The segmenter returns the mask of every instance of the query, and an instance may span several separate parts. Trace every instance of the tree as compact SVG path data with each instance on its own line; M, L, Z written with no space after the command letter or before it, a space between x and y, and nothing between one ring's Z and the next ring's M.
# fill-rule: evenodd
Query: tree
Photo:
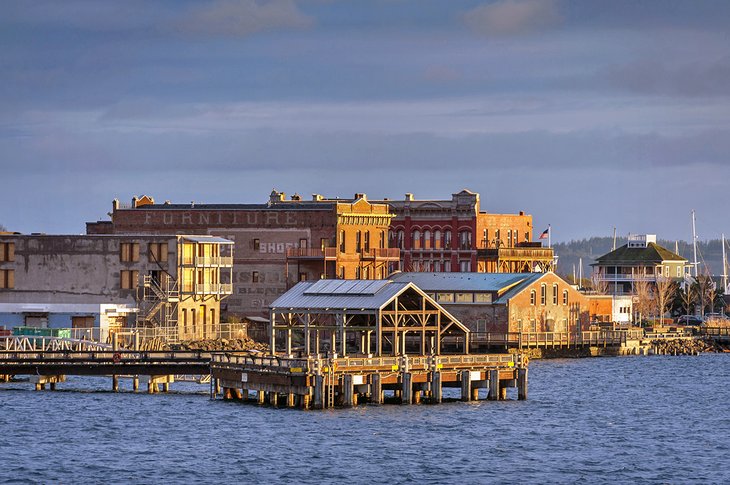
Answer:
M591 277L591 281L590 286L593 291L600 295L608 294L608 283L605 279L601 278L601 275L595 270Z
M717 293L715 284L710 275L706 273L704 273L697 276L696 281L696 301L700 308L700 315L704 316L707 307L713 308L715 299Z
M655 285L656 307L658 311L658 315L660 319L664 317L669 308L677 290L677 285L671 278L664 276L656 276Z
M685 282L682 289L677 292L677 296L678 302L682 311L682 314L689 315L696 297L696 289L695 285Z
M634 291L634 295L636 299L635 308L640 314L639 319L640 321L650 316L655 307L654 300L654 296L651 282L648 281L643 275L635 279L633 286Z
M0 232L7 232L7 228L2 224L0 224Z

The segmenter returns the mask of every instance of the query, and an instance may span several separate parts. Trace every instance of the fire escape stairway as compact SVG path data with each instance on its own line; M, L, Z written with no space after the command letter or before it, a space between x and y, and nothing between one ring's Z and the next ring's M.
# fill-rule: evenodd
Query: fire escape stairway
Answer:
M168 288L164 290L157 279L153 278L149 275L145 275L143 281L143 298L142 319L156 325L170 326L176 324L176 313L175 309L176 305L179 301L179 292L177 288L177 281L172 284L167 284ZM163 321L156 317L164 307Z

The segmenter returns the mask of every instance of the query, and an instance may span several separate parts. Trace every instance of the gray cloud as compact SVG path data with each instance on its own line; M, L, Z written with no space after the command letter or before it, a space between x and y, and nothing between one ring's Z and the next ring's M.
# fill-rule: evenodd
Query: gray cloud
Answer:
M197 35L208 35L230 37L244 37L258 32L284 28L303 28L310 27L314 22L313 18L303 13L292 0L269 0L265 1L247 0L218 0L208 5L195 8L179 18L175 25L180 32Z
M494 3L482 5L464 13L463 18L466 25L475 32L487 36L510 36L531 33L546 30L561 23L563 17L559 14L557 5L554 0L501 0Z
M609 67L600 71L597 76L598 83L605 83L612 87L621 89L641 94L691 96L703 96L730 95L730 55L718 59L678 63L646 58L629 63Z

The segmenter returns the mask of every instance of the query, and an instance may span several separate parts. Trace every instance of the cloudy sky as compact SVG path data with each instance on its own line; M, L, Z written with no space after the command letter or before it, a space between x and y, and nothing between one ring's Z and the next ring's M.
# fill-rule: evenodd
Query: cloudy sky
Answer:
M176 202L264 202L271 190L346 197L360 191L374 197L447 198L464 187L480 193L483 209L492 212L526 211L534 216L536 229L552 224L555 240L629 232L652 232L666 238L690 238L690 209L697 209L699 237L708 239L730 231L730 1L550 0L367 0L63 1L9 1L0 2L0 224L19 232L83 233L85 221L105 218L114 197L126 201L141 193Z

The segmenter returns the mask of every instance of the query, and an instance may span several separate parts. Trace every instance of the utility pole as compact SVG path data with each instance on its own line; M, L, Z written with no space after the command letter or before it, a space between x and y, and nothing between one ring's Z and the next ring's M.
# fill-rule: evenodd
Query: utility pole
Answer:
M725 243L725 237L723 232L721 241L722 243L723 268L722 276L723 280L723 291L726 295L728 292L728 288L727 259Z

